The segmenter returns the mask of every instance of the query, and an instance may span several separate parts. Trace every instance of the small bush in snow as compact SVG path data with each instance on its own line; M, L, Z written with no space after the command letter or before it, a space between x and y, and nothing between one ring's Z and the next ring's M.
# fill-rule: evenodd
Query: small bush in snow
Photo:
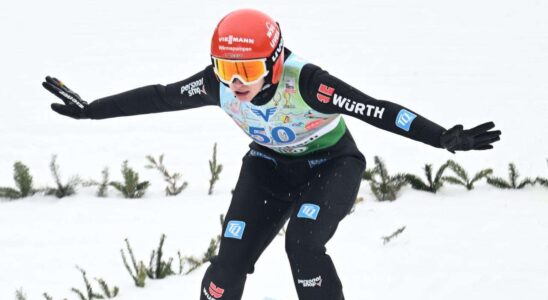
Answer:
M162 250L166 235L162 234L159 245L157 250L153 250L149 262L149 266L146 270L147 276L152 279L162 279L168 276L176 274L172 269L173 258L169 258L167 262L163 260L163 250Z
M187 275L194 271L205 263L209 262L214 257L217 255L219 245L221 239L221 235L217 235L217 237L211 239L209 245L207 249L200 259L194 256L188 256L182 257L179 251L178 254L180 266L179 269L179 274ZM220 223L222 228L224 221L224 216L222 213L220 216ZM188 265L187 269L184 270L186 265Z
M159 171L163 175L164 179L168 184L165 190L167 196L175 196L182 192L186 188L188 184L187 182L183 182L180 186L177 181L181 179L181 173L176 173L170 174L164 165L163 162L164 155L163 154L159 157L158 161L154 159L151 155L145 156L150 163L144 167L151 169L155 169Z
M102 178L100 182L93 180L89 180L85 182L81 183L85 186L97 186L98 188L96 193L97 197L107 197L108 193L109 179L109 171L108 167L106 167L102 170L101 175L102 173Z
M178 253L180 262L180 266L179 270L181 274L187 275L194 271L205 263L209 262L217 253L218 247L220 242L218 238L212 238L208 247L204 254L199 258L192 256L181 257L180 253ZM186 265L188 266L186 270L184 270Z
M394 238L398 236L405 230L406 226L404 226L398 229L390 235L388 236L382 237L383 241L383 245L384 245L388 243Z
M16 294L16 300L27 300L26 295L23 290L21 287L20 289L16 290L15 296Z
M128 162L127 160L123 162L121 172L124 179L124 183L114 181L109 184L122 193L125 198L141 198L145 193L150 184L148 181L140 182L139 179L139 174L132 169L133 168L128 167Z
M534 181L529 178L525 178L523 181L519 182L519 173L516 168L514 163L509 163L509 177L508 181L502 178L498 177L488 177L487 182L492 185L498 188L505 189L521 189L529 185L533 185Z
M548 187L548 180L547 178L537 177L535 181L535 183L537 183L545 187Z
M33 179L31 175L28 167L20 162L15 162L13 167L14 171L14 178L16 189L7 187L0 187L0 198L16 199L34 195L32 194L37 193L33 186Z
M101 278L95 278L95 279L98 283L105 298L112 298L116 297L119 293L119 288L116 286L111 289L105 280Z
M65 184L62 183L59 170L59 166L56 161L57 157L56 155L53 155L50 164L50 169L53 177L56 184L56 187L51 188L51 187L46 188L45 191L46 195L53 195L59 198L70 196L76 193L77 185L82 181L76 176L74 176Z
M74 288L70 290L79 296L80 300L89 300L98 299L113 298L117 296L119 292L118 287L115 287L111 290L106 282L102 279L95 279L99 284L102 290L102 294L95 292L92 287L87 277L85 270L81 269L81 268L77 267L82 274L85 286L85 293L78 289Z
M140 261L138 265L134 256L133 251L127 238L126 237L125 241L128 253L131 259L132 264L132 268L127 261L126 255L123 249L120 250L122 256L123 262L128 272L134 281L135 285L138 287L145 287L145 281L147 277L147 273L143 261Z
M43 297L47 300L53 300L53 296L52 298L49 294L46 293L41 294L43 295ZM67 300L65 297L63 300Z
M222 164L217 164L217 143L215 143L213 149L213 153L212 160L209 160L209 165L211 176L210 180L209 181L209 188L208 195L210 195L213 193L213 189L215 184L219 179L219 175L222 171L223 167Z
M436 194L443 185L443 181L442 176L444 172L449 165L449 163L447 162L441 166L436 173L436 177L432 178L432 164L426 164L424 169L426 177L428 183L426 183L419 177L412 174L405 174L405 179L411 186L414 189L431 192Z
M457 175L457 177L451 176L446 176L442 177L443 181L447 182L451 184L461 185L465 187L469 190L472 190L474 187L474 183L484 178L486 178L493 173L493 169L485 169L478 172L476 174L470 181L468 174L464 168L454 161L449 159L448 163L448 167Z
M543 178L539 176L535 179L535 183L537 183L545 187L548 187L548 178ZM547 162L548 164L548 159Z
M374 157L375 163L375 167L371 170L367 170L364 174L364 179L370 181L370 186L372 191L376 198L380 201L387 201L385 200L393 201L397 199L397 194L402 187L407 184L403 174L398 174L394 176L389 175L384 163L380 157L376 156Z

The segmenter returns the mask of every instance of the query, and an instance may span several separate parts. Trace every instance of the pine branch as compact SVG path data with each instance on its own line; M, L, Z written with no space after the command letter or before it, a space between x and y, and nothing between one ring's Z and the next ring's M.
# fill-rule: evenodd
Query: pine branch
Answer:
M101 182L97 191L97 196L100 197L107 197L108 188L109 182L109 169L110 168L106 167L102 170L102 178Z
M78 184L82 182L77 176L73 176L66 184L63 184L60 175L59 166L56 161L57 157L56 155L53 155L50 164L50 170L54 179L56 186L55 188L46 188L46 195L53 195L59 198L70 196L76 193L76 189Z
M432 164L426 164L424 168L425 174L428 183L425 182L417 176L412 174L405 174L404 176L407 183L411 184L412 188L415 189L435 193L443 186L443 174L446 169L449 165L449 163L446 163L441 166L436 173L436 177L432 178Z
M209 165L211 176L210 180L209 181L209 186L208 195L210 195L213 193L213 189L215 184L219 179L219 175L222 171L223 167L222 164L217 164L217 143L214 143L213 151L213 155L211 160L209 160Z
M426 176L426 178L428 182L428 191L431 191L430 188L431 187L433 186L432 175L432 165L430 164L426 164L424 168Z
M498 188L505 189L511 189L512 187L511 183L509 183L503 179L499 177L488 177L487 182L488 183Z
M452 160L448 160L447 165L448 163L448 167L461 179L461 182L468 183L469 181L468 173L466 171L463 167L456 162Z
M28 167L19 161L14 163L14 180L19 191L21 195L21 197L25 197L33 195L35 191L33 187L33 178L30 174L30 171Z
M385 200L393 201L397 198L397 194L400 189L407 183L403 174L399 174L395 176L390 176L384 163L380 157L375 156L374 160L375 162L375 166L371 174L370 184L371 190L375 196L379 201L387 201ZM381 177L379 182L376 177Z
M407 174L406 173L405 178L407 181L411 186L414 189L425 191L429 191L429 186L420 178L419 177L412 174Z
M369 169L365 170L362 176L362 179L368 181L372 180L373 177L375 173L376 172L372 169Z
M535 180L533 180L529 178L525 178L522 182L518 184L516 188L519 189L521 189L527 186L528 185L533 185L535 184Z
M101 289L104 296L105 297L111 299L109 298L113 298L117 296L119 292L119 288L116 286L115 285L112 289L112 291L105 280L100 278L95 278L95 279L98 283Z
M514 163L510 163L509 166L509 175L511 187L515 189L516 187L517 189L517 180L519 176L519 174L516 168Z
M469 184L470 188L468 189L472 189L473 188L473 184L478 181L489 176L493 173L493 170L491 169L486 169L479 171L470 182Z
M535 183L537 183L545 187L548 187L548 179L546 178L538 177L535 179Z
M442 177L442 180L451 184L460 185L467 187L467 183L462 181L461 179L451 176L446 176Z
M145 281L147 274L146 275L146 269L141 261L138 266L128 239L125 239L126 247L132 262L133 271L127 261L126 256L123 249L120 250L124 265L125 265L126 269L134 281L135 285L138 287L145 287Z
M22 194L18 191L12 188L6 187L0 187L0 198L5 198L13 200L13 199L17 199L22 198Z
M388 236L382 237L383 241L383 245L387 244L388 243L394 238L398 236L405 230L406 226L403 226L395 231L395 232Z
M113 181L108 184L113 187L122 193L125 198L131 198L129 199L139 198L143 197L147 189L150 185L149 181L139 182L139 174L132 169L133 168L128 167L128 162L127 160L122 163L122 167L121 172L124 179L124 183Z
M186 188L188 184L187 182L183 182L179 187L178 185L178 181L181 177L181 173L176 173L170 174L163 163L164 155L162 154L159 158L158 163L151 155L145 156L150 163L144 167L150 169L155 169L159 171L164 177L164 181L168 183L168 186L165 188L166 196L175 196L182 192Z
M445 164L441 165L437 172L434 180L433 189L434 193L436 193L443 185L443 179L442 181L443 174L449 165L449 164L447 161Z
M488 177L487 182L492 185L499 188L506 189L521 189L528 185L532 185L535 184L535 180L529 178L525 178L522 182L519 182L519 173L514 163L509 163L508 173L509 180L507 181L501 178L497 177Z
M15 294L16 296L16 300L27 300L26 295L21 287L20 289L16 290Z

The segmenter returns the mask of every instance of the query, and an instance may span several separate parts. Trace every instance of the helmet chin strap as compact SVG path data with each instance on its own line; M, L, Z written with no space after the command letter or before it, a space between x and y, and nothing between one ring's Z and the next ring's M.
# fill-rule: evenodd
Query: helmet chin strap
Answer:
M266 81L263 85L263 88L262 86L261 91L265 91L266 90L272 86L270 83L266 83Z

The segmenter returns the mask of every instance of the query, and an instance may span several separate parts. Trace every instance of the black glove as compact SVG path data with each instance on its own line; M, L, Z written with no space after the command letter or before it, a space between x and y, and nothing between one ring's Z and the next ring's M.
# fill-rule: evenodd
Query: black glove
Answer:
M500 139L501 130L492 131L488 131L496 126L493 122L488 122L467 130L463 130L463 125L457 125L446 131L440 136L440 143L442 147L453 153L458 150L462 151L473 150L485 150L494 148L491 144L499 140Z
M53 77L47 76L46 81L42 83L43 87L56 96L62 100L63 100L64 104L60 104L56 103L51 104L51 109L60 114L77 119L85 119L90 118L88 110L89 105L86 101L82 100L80 96L76 93L71 90L59 80Z

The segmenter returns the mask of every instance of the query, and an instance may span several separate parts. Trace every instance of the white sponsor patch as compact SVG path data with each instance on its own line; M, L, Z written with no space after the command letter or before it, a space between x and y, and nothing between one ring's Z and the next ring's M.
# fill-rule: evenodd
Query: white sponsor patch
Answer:
M219 37L219 42L224 42L229 44L230 45L234 44L232 43L236 43L255 44L254 39L251 38L239 37L231 35L227 36L221 37Z
M321 275L317 277L312 279L298 279L298 284L303 286L304 287L314 287L316 286L321 287L322 281Z
M203 84L203 78L201 78L197 80L185 85L181 87L181 92L180 90L181 95L184 95L186 91L190 97L198 94L207 94L205 90L205 86Z

